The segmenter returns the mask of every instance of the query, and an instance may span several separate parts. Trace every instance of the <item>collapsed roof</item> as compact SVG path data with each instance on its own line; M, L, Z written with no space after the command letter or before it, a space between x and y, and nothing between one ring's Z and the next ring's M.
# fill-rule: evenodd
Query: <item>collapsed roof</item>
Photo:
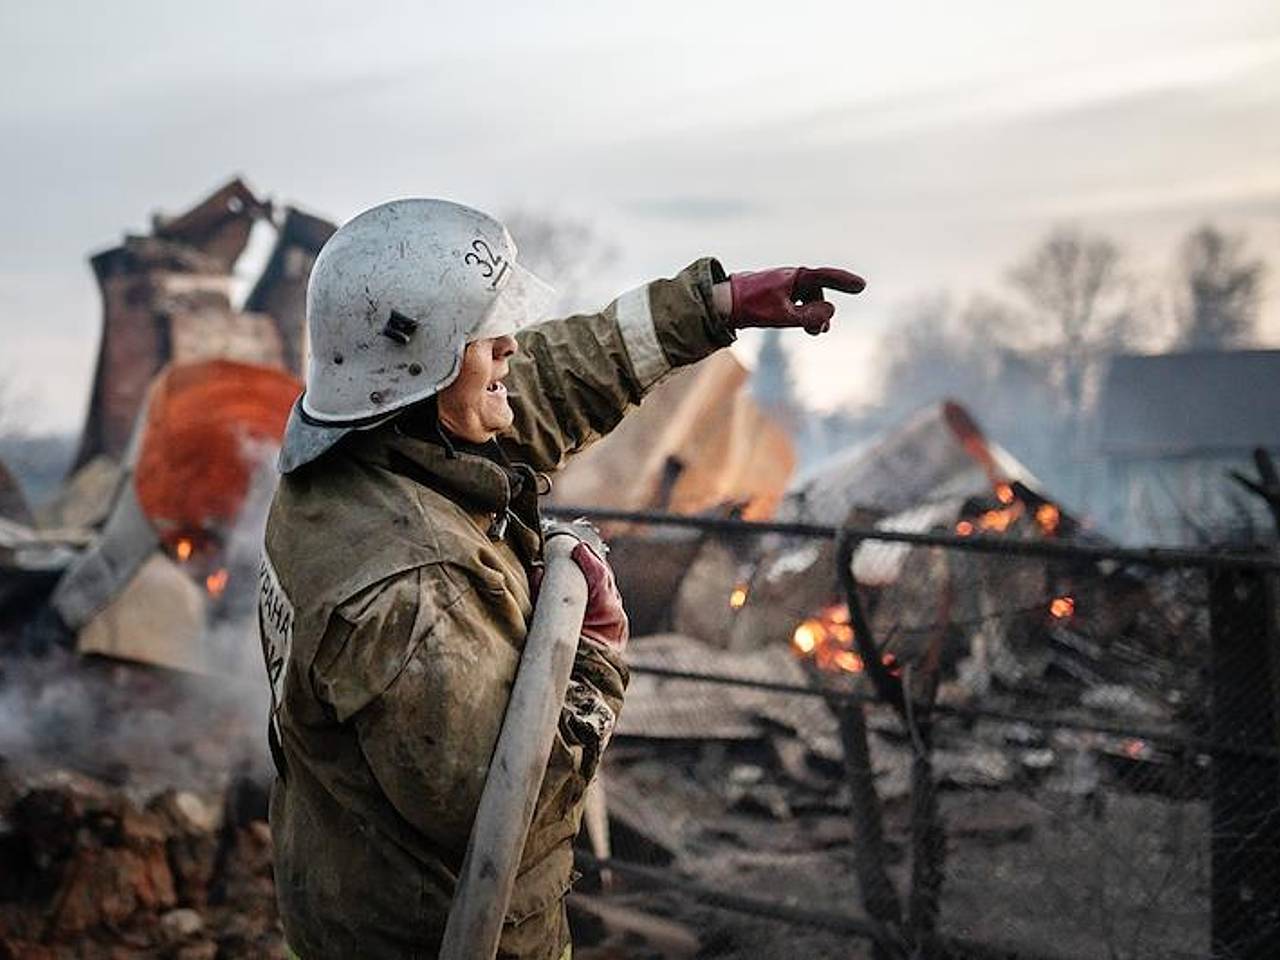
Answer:
M997 483L1018 481L1034 489L1042 486L1029 469L1003 447L986 437L966 409L952 400L925 407L866 442L836 454L805 473L788 488L779 510L779 519L831 524L845 524L855 508L880 516L905 511L931 501L990 493Z
M938 529L952 532L967 501L993 498L1001 487L1015 488L1031 502L1040 502L1039 480L1009 452L985 436L966 409L949 401L926 407L873 438L825 461L790 485L777 512L780 519L836 526L853 525L916 532ZM835 547L831 540L773 536L761 538L750 557L734 556L722 547L706 546L681 584L676 601L676 630L737 649L754 649L789 636L796 623L837 599L834 573ZM895 582L913 548L900 544L865 542L854 557L855 569L880 586ZM736 570L744 601L730 608L726 575Z

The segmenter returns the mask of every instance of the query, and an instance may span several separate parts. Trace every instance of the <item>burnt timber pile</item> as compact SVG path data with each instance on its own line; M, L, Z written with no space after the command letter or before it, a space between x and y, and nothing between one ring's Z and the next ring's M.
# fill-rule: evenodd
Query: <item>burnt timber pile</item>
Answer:
M198 959L283 957L276 921L266 815L265 770L248 747L261 723L238 691L215 691L187 676L94 658L82 659L59 653L32 663L9 659L5 666L6 707L27 711L20 743L10 727L0 743L0 848L0 956L22 960L135 957Z
M932 905L939 937L928 955L1062 957L1104 955L1210 956L1208 851L1211 747L1196 736L1207 730L1206 656L1209 648L1206 580L1194 571L1148 569L1085 557L1013 556L864 538L850 545L847 563L862 600L863 629L875 636L888 673L930 684L929 791L945 834ZM763 909L751 896L784 888L816 928L855 915L892 921L896 905L876 915L859 849L873 846L883 888L918 891L919 739L871 683L840 577L838 540L776 534L743 540L727 525L679 529L696 557L673 599L657 616L678 632L635 640L631 655L635 673L608 770L616 856L678 872L720 895L731 890L746 913ZM1073 542L1107 551L1023 466L983 436L963 409L943 404L790 488L776 519L951 539L981 537L1028 545ZM722 936L745 952L777 926L746 921ZM861 760L850 749L849 712L831 691L861 703ZM806 949L830 948L811 933ZM892 946L865 944L867 957ZM663 911L682 914L673 895Z

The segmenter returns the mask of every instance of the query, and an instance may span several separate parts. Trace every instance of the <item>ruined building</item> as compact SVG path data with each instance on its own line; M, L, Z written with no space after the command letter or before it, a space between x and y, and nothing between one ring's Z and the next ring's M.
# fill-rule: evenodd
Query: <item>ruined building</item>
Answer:
M244 251L256 222L274 222L271 203L256 196L243 181L236 177L185 213L175 217L155 216L150 236L127 236L122 244L90 258L104 300L103 329L86 423L73 468L78 469L101 454L118 461L124 452L153 377L168 363L223 358L282 368L297 376L303 367L305 285L312 261L334 227L327 222L292 209L285 209L276 246L243 311L233 303L233 270Z

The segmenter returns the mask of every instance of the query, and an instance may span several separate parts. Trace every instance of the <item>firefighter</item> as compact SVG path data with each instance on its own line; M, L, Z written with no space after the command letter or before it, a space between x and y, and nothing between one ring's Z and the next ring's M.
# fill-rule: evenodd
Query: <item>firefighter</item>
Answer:
M700 259L675 276L627 292L599 313L542 323L552 291L519 263L512 239L500 222L479 211L441 200L407 199L376 206L340 228L319 253L306 294L310 352L305 392L291 412L279 463L282 476L268 519L259 580L259 625L271 690L269 739L277 770L270 811L278 902L288 947L303 960L435 957L532 611L543 539L537 500L565 459L607 433L668 373L730 344L741 326L802 327L814 334L827 330L834 311L822 288L859 292L863 280L840 269L780 269L726 276L716 260ZM584 795L621 705L627 674L622 655L628 628L611 573L590 545L573 550L589 586L588 610L572 681L504 922L499 957L555 960L570 953L565 904Z

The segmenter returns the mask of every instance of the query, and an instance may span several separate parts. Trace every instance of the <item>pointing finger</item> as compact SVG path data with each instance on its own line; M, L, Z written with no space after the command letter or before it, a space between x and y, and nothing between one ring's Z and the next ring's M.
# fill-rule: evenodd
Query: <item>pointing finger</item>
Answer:
M863 278L853 273L839 268L829 267L801 268L797 269L796 284L797 291L823 287L851 294L859 293L865 288L866 284Z

